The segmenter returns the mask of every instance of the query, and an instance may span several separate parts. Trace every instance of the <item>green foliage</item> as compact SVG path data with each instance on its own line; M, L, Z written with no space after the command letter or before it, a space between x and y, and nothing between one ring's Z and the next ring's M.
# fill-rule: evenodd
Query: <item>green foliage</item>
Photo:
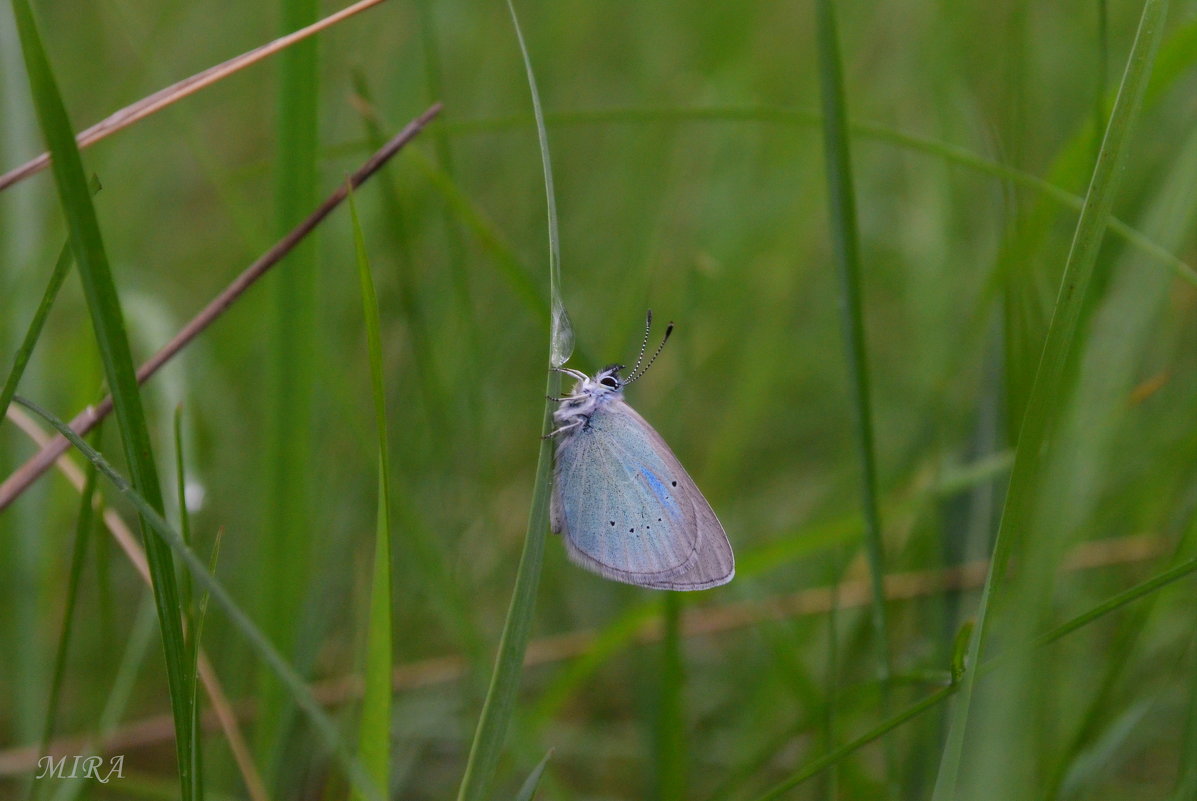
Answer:
M265 283L274 300L264 383L274 403L265 420L266 439L259 468L268 480L266 502L259 507L256 561L270 567L262 572L255 604L267 635L307 673L311 657L303 633L319 623L305 618L301 610L317 562L323 554L320 541L305 534L314 513L313 490L321 479L312 436L322 343L323 320L317 313L322 291L315 241L307 240L288 256L286 277L275 276ZM279 54L278 69L276 140L278 160L274 161L274 232L281 237L309 214L324 193L317 184L321 103L317 40L307 40ZM284 789L293 775L287 768L286 745L294 723L294 705L270 672L259 668L255 690L262 708L262 722L256 729L256 750L265 772ZM280 35L314 22L319 16L319 0L280 0Z
M117 422L133 485L153 510L162 511L163 501L123 314L74 133L28 0L14 0L12 6L33 102L48 150L58 199L67 228L106 380L111 388ZM196 777L192 771L194 742L191 727L192 676L186 656L177 583L169 548L152 536L145 514L141 514L141 526L163 642L175 738L180 790L183 801L197 798ZM30 333L34 338L47 308L52 304L68 262L61 255ZM5 385L14 387L25 364L21 354ZM36 340L27 339L21 352L26 359ZM6 389L5 407L13 395Z
M349 200L363 306L363 314L370 365L371 390L375 411L375 425L378 441L378 509L369 606L366 624L367 635L362 716L359 728L359 756L379 788L390 786L390 739L392 700L391 676L393 670L391 588L390 582L392 543L390 504L391 479L385 390L383 384L382 351L377 297L371 272L369 259L351 188ZM365 797L359 792L354 795L355 800Z
M191 491L160 503L142 487L133 502L101 475L93 493L127 521L151 512L151 543L188 523L190 547L175 616L201 614L203 648L233 700L272 798L379 796L385 788L404 798L925 798L998 799L1184 798L1197 786L1197 699L1193 559L1197 542L1197 144L1191 100L1197 67L1194 0L1132 4L835 4L842 110L825 105L829 60L813 4L519 3L552 160L559 231L546 255L544 164L519 46L503 2L387 2L324 33L311 49L259 65L85 151L69 182L45 172L0 194L0 384L68 418L112 387L126 412L100 447L121 476L184 475ZM43 737L121 735L172 711L171 681L187 683L195 665L183 639L171 674L139 610L147 594L96 513L85 563L71 557L92 507L51 471L0 514L0 768ZM579 343L569 365L588 370L635 353L645 309L678 325L665 353L627 398L668 440L711 501L736 548L738 577L725 588L675 598L605 582L573 567L547 529L551 443L542 442L551 321L567 306ZM75 128L308 19L316 3L206 5L34 3L56 82ZM377 299L363 347L363 274L346 208L137 393L129 372L378 146L435 99L445 113L354 197ZM42 134L23 72L25 47L3 3L0 37L0 173L37 154ZM137 776L109 793L180 795L170 725L150 745L114 744ZM245 797L245 786L221 729L202 727L205 797ZM0 483L36 450L13 420L0 420ZM828 195L827 144L851 166L854 221ZM25 796L36 767L0 769L0 796ZM1145 8L1160 40L1154 61L1138 28ZM882 640L872 599L880 582L890 596ZM86 323L98 309L121 313L101 338ZM186 459L170 428L180 403L186 410ZM996 539L1002 562L983 597L981 583ZM203 567L221 530L220 583ZM878 673L886 645L893 664L887 695ZM81 178L95 172L105 187L92 201ZM367 665L369 701L353 681ZM100 293L97 253L112 279ZM157 466L121 449L132 440Z
M513 716L535 609L549 519L553 441L548 436L552 428L552 397L559 395L560 375L554 368L567 360L573 348L573 335L561 295L559 235L551 161L538 91L530 59L514 7L508 0L508 7L522 55L533 104L543 170L547 210L549 250L549 283L552 313L549 334L549 357L539 451L523 548L490 682L458 793L459 801L479 801L488 795Z

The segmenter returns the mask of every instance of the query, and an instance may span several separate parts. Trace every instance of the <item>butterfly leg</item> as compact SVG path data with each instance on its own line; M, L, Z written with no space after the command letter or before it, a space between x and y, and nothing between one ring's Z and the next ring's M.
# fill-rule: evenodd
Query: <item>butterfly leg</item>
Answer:
M580 381L585 381L588 377L582 372L568 368L558 367L553 367L549 370L568 375Z
M588 421L584 418L575 422L574 422L550 432L547 434L541 437L541 439L549 439L564 432L581 426Z

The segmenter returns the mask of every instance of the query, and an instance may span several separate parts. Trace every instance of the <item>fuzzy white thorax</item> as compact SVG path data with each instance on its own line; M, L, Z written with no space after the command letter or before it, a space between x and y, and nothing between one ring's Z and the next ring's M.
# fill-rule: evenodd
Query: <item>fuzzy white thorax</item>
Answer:
M593 377L579 371L564 368L560 371L578 380L571 393L560 400L560 406L553 412L553 419L558 425L557 432L577 427L585 424L598 408L611 401L622 398L624 382L617 376L623 365L613 365L602 370Z

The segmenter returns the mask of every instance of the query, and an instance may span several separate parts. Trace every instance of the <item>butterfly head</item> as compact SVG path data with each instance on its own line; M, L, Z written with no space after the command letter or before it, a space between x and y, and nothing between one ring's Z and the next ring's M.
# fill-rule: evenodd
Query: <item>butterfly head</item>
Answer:
M596 386L596 391L621 392L626 382L618 375L626 367L621 364L613 364L604 368L595 375L591 381Z
M596 408L608 401L621 398L624 387L642 377L661 352L673 329L673 323L669 324L661 343L653 355L641 369L646 353L652 317L650 310L647 316L645 335L638 357L627 378L620 377L620 373L626 369L623 364L610 364L591 377L579 371L560 367L554 369L577 380L571 394L559 400L562 404L554 414L555 421L567 425L587 421Z
M626 367L621 364L612 364L602 369L593 376L577 371L566 369L559 370L577 380L564 405L574 410L584 410L587 414L596 406L607 400L622 396L623 388L627 382L618 375Z

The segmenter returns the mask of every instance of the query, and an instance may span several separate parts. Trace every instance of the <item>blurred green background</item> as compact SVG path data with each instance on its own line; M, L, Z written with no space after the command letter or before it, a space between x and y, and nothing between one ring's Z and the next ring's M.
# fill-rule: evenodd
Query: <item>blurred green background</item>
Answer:
M860 472L826 201L813 9L809 3L536 2L518 4L547 119L560 219L563 289L579 343L571 366L587 371L635 356L646 308L678 325L668 348L628 399L668 440L718 512L738 556L739 575L730 586L683 599L605 582L570 565L555 537L547 545L531 654L494 797L510 797L548 748L554 748L541 798L753 798L835 746L874 727L946 682L956 633L977 606L977 585L953 590L942 571L990 553L1014 441L1099 142L1140 16L1138 3L838 3L859 222L862 293L887 573L907 574L908 596L890 603L889 649L897 678L887 700L880 689L861 535ZM457 791L514 581L533 483L546 363L548 287L544 189L527 85L507 10L501 2L391 0L320 35L311 74L288 86L276 57L84 151L103 188L95 200L137 361L142 361L375 149L435 99L444 114L356 196L381 304L396 508L393 566L396 663L417 666L395 695L393 739L395 797L441 799ZM339 686L360 669L376 507L376 456L365 337L348 214L341 210L144 390L164 486L174 486L172 418L180 407L198 551L224 532L216 573L304 675ZM1174 1L1113 208L1124 229L1107 234L1085 305L1071 395L1058 397L1062 445L1048 467L1034 534L1061 554L1082 543L1099 567L1056 569L1045 596L1009 595L999 613L1013 619L1033 608L1054 626L1192 553L1197 492L1197 238L1197 3ZM1193 788L1197 730L1193 582L1176 583L1037 652L1033 669L986 683L969 729L967 798L1178 798ZM36 3L35 9L73 124L80 129L158 88L293 29L275 3ZM48 475L0 515L0 758L0 795L25 798L34 771L11 760L42 735L79 503L60 475ZM97 535L87 558L55 735L91 735L169 712L149 593L112 543ZM339 798L345 782L218 609L205 623L204 644L231 695L269 711L245 723L272 798ZM0 347L5 375L66 235L48 172L0 194ZM946 701L790 793L791 798L930 798L950 713ZM19 390L66 418L101 397L103 376L78 281L69 277ZM0 10L0 168L9 169L43 150L8 4ZM124 784L61 784L85 797L177 797L170 732L148 745L128 745ZM207 790L212 798L247 797L221 734L205 738ZM0 424L0 476L36 450L9 420ZM1022 743L1008 774L980 753ZM117 429L107 425L98 448L120 465ZM329 707L351 733L358 709L346 701ZM838 598L810 591L850 581Z

